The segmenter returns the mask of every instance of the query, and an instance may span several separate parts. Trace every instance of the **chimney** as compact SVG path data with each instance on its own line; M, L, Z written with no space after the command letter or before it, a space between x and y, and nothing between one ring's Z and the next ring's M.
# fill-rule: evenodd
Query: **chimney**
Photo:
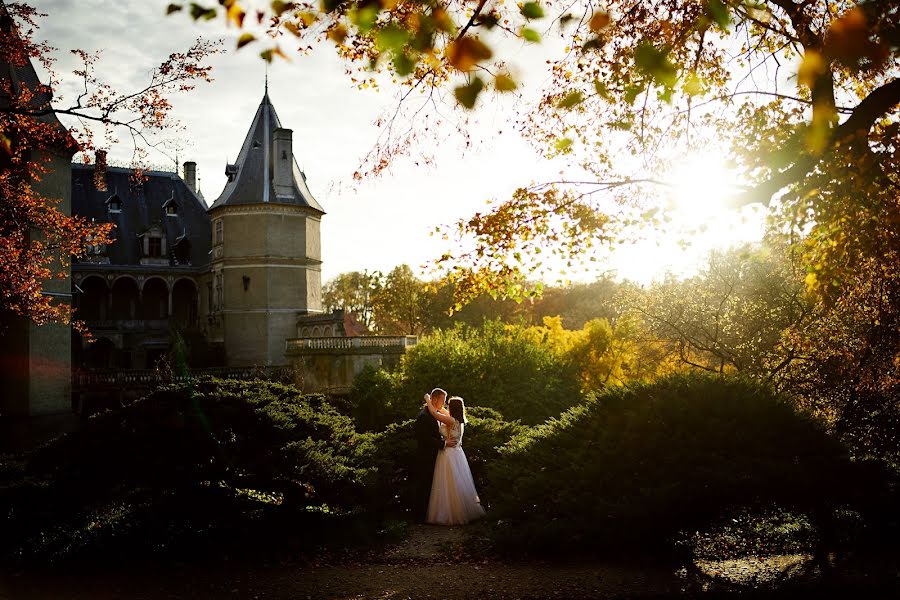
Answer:
M281 128L276 128L273 134L273 180L276 196L293 196L294 192L293 179L292 131L293 130Z
M196 179L196 162L192 161L188 161L183 164L184 174L184 180L189 189L193 192L197 194Z
M95 189L99 191L106 191L107 154L107 150L98 149L95 153L95 161L93 173L93 181Z

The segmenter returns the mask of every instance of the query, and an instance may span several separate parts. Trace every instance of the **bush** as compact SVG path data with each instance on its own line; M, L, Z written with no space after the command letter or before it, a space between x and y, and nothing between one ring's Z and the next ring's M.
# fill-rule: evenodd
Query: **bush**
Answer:
M395 400L399 396L395 395L396 375L367 364L355 378L348 402L349 406L348 414L352 417L359 431L373 431L382 429L390 423L401 421L410 417L412 413L402 413L405 409L410 408L403 402L401 406L397 406Z
M296 388L264 381L241 382L206 379L192 383L165 387L119 411L100 414L90 419L82 429L31 453L23 475L2 489L2 499L9 507L4 550L20 557L60 557L90 549L112 553L125 547L125 555L199 543L217 547L228 538L243 533L265 535L268 526L282 538L309 525L309 520L329 520L321 515L348 511L366 500L364 493L373 473L354 462L357 437L350 419L339 414L320 396L303 396ZM231 547L243 545L241 539L233 539Z
M353 402L366 417L360 425L377 429L398 418L409 418L420 409L423 394L436 387L447 389L450 394L463 396L468 406L489 407L495 409L507 420L519 420L527 424L536 424L558 414L581 401L577 371L546 347L508 331L501 322L492 321L479 328L469 328L462 326L446 331L439 330L425 337L404 356L396 373L389 375L364 374L354 389Z
M489 466L489 477L495 494L494 515L504 521L498 533L506 543L525 543L549 552L615 549L634 545L643 550L667 549L680 530L697 530L735 508L761 502L816 513L840 496L842 487L848 485L848 461L843 447L812 420L761 385L742 380L683 374L648 384L605 391L543 425L528 430L501 449L501 458Z

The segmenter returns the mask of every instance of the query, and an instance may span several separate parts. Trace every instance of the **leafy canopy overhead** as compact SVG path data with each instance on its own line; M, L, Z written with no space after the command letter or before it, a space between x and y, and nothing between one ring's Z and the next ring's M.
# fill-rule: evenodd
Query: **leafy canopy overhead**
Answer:
M322 41L331 41L360 86L376 85L378 73L389 72L406 89L401 104L417 89L429 102L443 91L451 91L459 105L472 109L486 92L509 93L519 89L511 71L511 40L529 43L553 36L564 40L563 52L551 61L552 76L538 103L519 114L520 128L548 155L566 155L593 175L592 180L549 182L521 190L489 212L458 223L458 234L471 244L441 261L464 297L488 290L500 294L522 294L521 280L535 271L537 247L552 247L565 263L596 243L620 240L624 226L661 224L660 217L648 216L647 208L659 204L661 173L702 148L718 151L736 164L746 192L732 199L736 204L759 202L769 207L779 227L804 239L813 290L839 282L855 254L884 256L896 246L893 230L880 224L900 221L896 207L900 34L900 3L896 0L798 2L793 0L616 0L570 3L415 0L276 2L246 18L250 8L236 0L221 0L221 13L237 28L267 27L262 56L269 61L293 44L305 50ZM169 12L185 10L195 19L215 18L218 9L195 3L169 5ZM369 167L378 172L401 146L388 142ZM413 113L422 128L433 114Z

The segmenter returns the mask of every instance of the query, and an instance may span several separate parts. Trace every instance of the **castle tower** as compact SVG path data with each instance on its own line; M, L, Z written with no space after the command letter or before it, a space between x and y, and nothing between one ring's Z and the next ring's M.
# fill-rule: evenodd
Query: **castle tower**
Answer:
M219 317L227 362L232 366L286 364L285 339L296 337L297 316L321 313L321 265L320 222L324 212L310 192L293 155L291 130L283 128L266 92L252 122L235 163L226 165L227 182L222 193L209 209L213 235L211 301L212 315Z

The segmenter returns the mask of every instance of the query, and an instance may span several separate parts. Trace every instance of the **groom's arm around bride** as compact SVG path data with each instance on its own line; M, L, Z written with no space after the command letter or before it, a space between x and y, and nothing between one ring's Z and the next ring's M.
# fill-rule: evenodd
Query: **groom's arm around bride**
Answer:
M431 489L434 466L438 452L448 446L456 445L454 441L445 442L439 431L437 421L427 409L423 407L418 414L414 423L417 449L414 465L415 488L416 493L414 510L418 511L417 518L424 520L427 509ZM443 390L437 389L431 394L433 402L442 404L447 395Z

